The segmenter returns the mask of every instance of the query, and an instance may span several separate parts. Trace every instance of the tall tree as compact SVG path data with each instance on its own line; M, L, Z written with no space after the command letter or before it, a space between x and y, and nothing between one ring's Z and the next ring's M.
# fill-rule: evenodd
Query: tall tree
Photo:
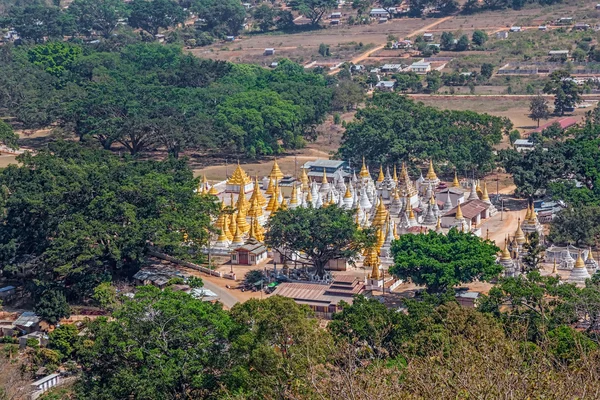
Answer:
M227 365L228 337L234 326L229 315L221 309L221 305L198 300L183 292L175 292L169 289L162 291L156 287L146 286L138 289L134 299L128 300L114 313L111 319L101 318L89 324L86 334L87 346L80 351L78 357L84 369L78 389L85 398L126 398L132 395L142 398L178 398L185 395L191 398L201 398L218 390L224 367Z
M0 142L4 145L12 149L18 149L18 141L19 137L13 130L11 126L4 122L5 121L0 120Z
M488 39L488 36L486 32L481 30L475 30L472 35L472 42L478 46L483 46Z
M238 35L243 28L244 21L246 16L246 11L240 2L236 0L194 0L192 4L192 11L196 12L198 16L206 21L205 29L217 35Z
M266 32L270 30L271 28L275 26L275 20L276 12L274 8L264 3L254 9L253 14L254 18L258 24L261 31Z
M557 70L550 74L549 78L544 88L544 93L555 95L554 107L554 113L563 116L566 109L573 108L577 103L581 101L581 96L582 88L576 83L568 72L564 70Z
M337 0L298 0L298 9L304 16L310 20L312 25L317 25L325 14L337 6Z
M542 95L538 94L538 95L530 99L529 111L530 111L529 117L533 120L537 122L537 126L540 127L540 120L549 118L550 114L547 101Z
M537 232L529 234L527 242L523 245L524 253L522 259L526 272L538 270L543 260L544 256L543 249L544 251L543 245L541 244L539 236Z
M8 18L9 23L18 33L22 39L31 40L37 43L41 43L47 38L58 38L62 36L63 30L60 19L60 9L56 7L47 6L40 3L37 3L23 7L15 7L11 8Z
M31 280L30 289L41 306L60 303L60 295L65 294L68 300L80 300L90 296L98 284L118 275L129 276L143 263L150 247L184 258L200 257L199 249L207 239L207 228L217 207L214 200L194 193L197 184L184 161L151 162L124 160L102 150L91 150L77 144L57 142L34 156L29 153L19 156L20 166L9 166L0 173L0 184L4 189L0 196L0 203L4 211L0 227L0 258L4 275ZM184 232L192 239L186 246L181 246Z
M126 8L123 0L74 0L67 9L67 13L74 18L76 27L78 32L83 33L89 36L94 32L96 32L107 39L117 27L120 19L125 17L126 13Z
M166 29L184 22L186 14L182 8L175 2L171 0L133 0L130 4L130 13L128 21L133 28L140 28L152 35L158 34L160 28Z
M402 279L410 279L414 284L426 286L428 293L441 293L459 284L471 282L475 280L489 280L496 277L502 271L502 267L496 263L496 255L499 249L489 241L485 241L469 233L464 233L453 228L445 235L431 231L427 234L411 235L402 235L399 240L393 242L392 251L394 258L394 264L390 269L390 273Z
M335 206L318 208L304 207L279 211L269 220L265 242L270 246L289 258L293 254L298 255L302 253L316 269L318 275L323 276L326 265L331 259L344 258L351 261L356 258L363 247L373 239L369 231L360 231L354 220L353 213Z

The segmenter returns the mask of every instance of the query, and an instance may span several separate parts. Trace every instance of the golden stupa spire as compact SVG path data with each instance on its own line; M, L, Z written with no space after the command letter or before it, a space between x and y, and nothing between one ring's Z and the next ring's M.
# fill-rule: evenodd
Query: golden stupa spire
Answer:
M460 183L458 179L456 170L455 169L454 179L452 185L452 187L460 187Z
M369 177L369 173L365 162L365 158L363 155L363 160L361 170L360 169L359 175L361 178L365 178Z
M229 219L229 229L232 239L237 229L237 221L236 223L237 217L237 212L233 212L235 213L230 214Z
M229 224L230 226L229 220L230 222L229 215L228 215L224 218L224 222L222 230L227 238L227 240L231 241L233 238L233 234L230 229Z
M383 171L381 163L380 165L379 174L377 179L377 183L378 182L380 183L384 181L385 177Z
M435 199L433 193L430 198L430 204L433 205L435 204Z
M206 194L207 192L206 188L207 184L207 179L205 174L204 173L202 181L200 194Z
M525 221L529 221L531 218L531 214L530 205L528 202L526 214L524 218Z
M258 177L255 177L255 182L252 196L250 200L251 202L253 198L256 198L260 207L264 207L267 203L267 201L260 190L258 179Z
M248 200L246 199L245 194L244 186L240 184L240 187L237 201L236 206L238 210L238 211L242 210L245 214L247 212L250 205Z
M324 184L328 182L326 170L324 167L323 170L322 184Z
M396 240L400 239L399 238L399 236L397 232L397 224L394 223L393 226L393 235Z
M509 251L508 248L508 240L505 238L504 248L503 248L500 259L503 261L511 260L511 256Z
M383 202L383 198L380 194L377 205L374 217L373 216L372 226L377 227L381 227L384 225L386 217L387 217L387 211Z
M352 194L350 190L350 182L346 187L346 192L345 190L344 198L352 198Z
M238 162L237 166L232 175L228 180L227 183L231 185L239 185L243 186L249 183L251 183L251 179L250 178L247 174L241 167L238 160Z
M518 227L516 231L515 232L514 239L516 240L517 244L521 244L525 243L526 239L524 234L521 228L521 220L522 219L518 218Z
M585 264L581 254L581 250L579 250L578 255L578 257L575 263L575 268L585 268Z
M269 182L267 188L265 192L268 196L272 196L274 192L274 183L272 178L269 178Z
M426 178L429 180L437 180L437 176L434 169L432 159L430 159L429 168Z
M438 215L436 227L436 232L440 232L442 230L441 225L441 219Z
M487 187L487 183L485 180L483 183L483 192L481 200L486 202L490 200L489 197Z
M588 255L587 260L594 261L594 259L591 247L589 247Z
M408 200L407 206L409 213L409 218L410 220L415 219L414 210L413 212L412 203L411 205L410 200Z
M257 241L264 241L264 228L257 222L259 221L255 219L254 222L254 229Z
M211 185L210 190L209 189L208 194L216 196L220 193L216 190L215 185Z
M275 158L274 163L272 169L269 175L268 174L269 178L273 179L277 181L282 179L284 176L278 165L277 161Z
M286 210L288 208L286 199L284 197L278 209L279 210Z
M263 215L263 211L259 204L258 205L258 200L255 196L254 198L252 198L250 202L250 206L247 213L247 216L253 218L257 218Z
M237 227L237 229L242 232L240 233L244 233L248 232L249 228L249 224L246 220L246 214L245 210L242 210L238 209L236 221Z
M217 240L218 243L223 243L228 241L229 239L227 236L226 231L225 229L221 229L220 228L219 233Z
M393 172L393 179L396 183L398 180L398 179L396 166L394 163Z
M298 201L297 190L296 186L293 182L292 187L292 188L290 200L290 205L298 205Z
M385 233L383 229L383 227L379 227L377 233L377 240L378 238L377 244L377 248L380 249L382 249L381 248L385 242Z
M312 204L313 199L310 189L307 193L306 198L306 202Z
M381 278L381 275L379 267L379 257L378 252L375 246L371 246L366 252L365 261L364 259L363 266L366 267L371 267L372 269L370 276L371 279L377 280Z
M250 226L248 234L248 237L252 239L256 239L255 225L254 223L255 219L253 218L251 218Z
M309 180L308 176L304 167L302 167L301 170L302 170L300 178L301 186L301 191L305 191L309 189Z
M456 219L464 219L461 207L460 202L457 204L456 215Z
M553 263L553 269L552 274L557 274L557 269L556 258L554 258Z
M243 242L243 240L239 227L237 227L235 231L234 238L233 236L232 243L239 243Z

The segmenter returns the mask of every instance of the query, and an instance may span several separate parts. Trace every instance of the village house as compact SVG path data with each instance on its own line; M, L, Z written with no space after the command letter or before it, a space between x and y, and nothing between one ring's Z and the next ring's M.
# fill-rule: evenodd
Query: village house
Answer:
M426 74L426 73L431 71L431 64L430 62L420 61L421 62L416 62L410 65L410 67L409 67L411 71L417 74Z
M267 259L267 249L265 245L250 237L245 244L234 249L231 254L231 263L235 265L257 265Z
M510 32L521 32L522 30L523 29L519 26L513 26L509 28Z
M423 36L424 41L428 42L432 42L433 40L433 33L424 33Z
M384 73L393 73L397 72L401 70L403 66L402 64L385 64L379 69Z
M265 48L264 53L262 53L266 56L270 56L275 54L275 49L273 48Z
M379 19L380 18L389 18L390 16L387 10L380 8L375 8L370 11L370 17L373 18Z
M343 178L347 178L351 175L351 171L347 161L339 160L332 160L318 159L318 160L306 162L303 167L306 171L308 178L314 180L318 179L321 180L325 171L328 181L333 181L335 175L339 175Z
M388 92L392 92L394 91L395 83L394 81L379 81L375 86L376 89L380 91Z
M496 33L496 38L499 39L503 40L508 38L508 36L509 36L507 31L501 31Z
M49 390L54 387L60 384L61 379L58 373L53 374L49 375L38 380L32 383L31 387L34 392L30 396L31 399L36 399Z
M33 312L24 312L12 323L22 334L26 334L38 331L40 330L40 325L41 319Z
M462 216L466 221L469 229L475 224L480 226L481 220L490 218L490 205L481 200L475 199L471 200L468 200L460 205ZM441 226L445 228L453 227L457 217L458 206L457 205L441 217Z
M528 139L518 139L514 141L513 145L516 151L520 152L529 151L533 150L536 144Z

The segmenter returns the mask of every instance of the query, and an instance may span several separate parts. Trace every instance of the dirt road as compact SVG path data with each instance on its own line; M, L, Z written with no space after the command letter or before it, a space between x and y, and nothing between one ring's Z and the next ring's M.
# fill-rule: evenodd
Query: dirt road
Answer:
M448 16L440 19L430 24L413 31L405 36L410 38L424 32L436 26L453 18L452 16ZM357 64L363 61L378 51L384 48L386 44L385 43L371 49L364 53L350 60L350 63ZM338 73L340 69L337 69L330 72L329 75L334 75Z

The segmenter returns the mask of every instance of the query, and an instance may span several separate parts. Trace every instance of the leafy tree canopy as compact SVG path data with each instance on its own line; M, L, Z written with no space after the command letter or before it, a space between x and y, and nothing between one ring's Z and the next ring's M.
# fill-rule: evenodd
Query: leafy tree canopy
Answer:
M446 236L432 231L427 234L411 235L402 235L399 240L393 242L392 251L394 258L394 264L390 269L390 273L402 279L409 279L417 285L425 285L429 293L440 293L462 283L467 283L476 280L489 280L496 277L502 270L501 266L496 263L496 255L499 249L489 241L485 241L469 233L460 232L453 227Z
M168 253L188 258L194 256L207 239L207 228L217 207L212 198L199 196L194 193L197 184L184 160L156 162L121 159L101 150L90 150L74 143L57 142L35 155L26 153L19 157L20 166L11 165L0 173L0 184L3 189L0 200L4 211L0 228L0 256L3 274L31 279L31 290L38 302L38 307L61 309L65 294L69 301L91 296L94 288L112 275L133 273L144 260L150 245ZM193 239L189 248L181 246L184 231ZM50 314L49 320L56 320L55 314Z
M280 210L269 220L265 242L271 247L288 256L302 252L315 267L318 274L322 277L326 265L330 260L338 258L354 259L362 248L373 240L371 232L360 230L354 220L353 212L333 206L318 208L307 207L309 208L300 207L293 209Z
M508 120L501 118L469 111L443 111L429 107L393 93L375 94L366 107L357 111L355 121L349 124L343 136L339 154L340 158L349 160L355 165L360 165L363 156L371 164L399 164L403 161L418 162L432 159L442 162L448 161L459 169L475 169L482 172L491 169L493 162L493 145L500 142L504 134L508 134L511 125Z

